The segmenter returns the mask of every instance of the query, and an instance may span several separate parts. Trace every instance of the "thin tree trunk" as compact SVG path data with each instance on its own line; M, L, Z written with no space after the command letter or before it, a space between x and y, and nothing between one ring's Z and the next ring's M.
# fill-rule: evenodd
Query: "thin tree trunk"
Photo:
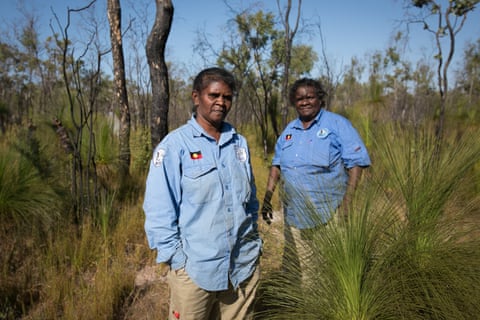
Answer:
M290 103L288 97L289 79L290 71L291 53L293 40L298 29L301 14L301 10L302 0L298 0L297 17L293 29L291 29L289 19L292 5L292 1L288 0L287 4L287 8L285 14L282 18L284 19L283 22L285 33L285 48L284 71L284 75L282 85L282 96L281 94L282 102L281 110L282 120L282 131L284 127L285 129L287 123L288 109ZM281 13L279 1L277 0L277 5Z
M165 47L169 34L173 18L174 7L171 0L156 0L156 16L155 21L147 41L146 54L150 70L150 74L152 85L152 96L151 125L151 141L152 147L155 147L168 132L169 87L168 69L165 60Z
M110 33L112 50L114 73L115 96L115 100L120 111L119 150L119 156L121 171L121 178L125 178L129 172L131 154L129 141L130 139L130 126L131 126L129 105L126 85L125 68L123 51L121 27L121 9L119 0L107 0L108 10L108 18L110 25Z

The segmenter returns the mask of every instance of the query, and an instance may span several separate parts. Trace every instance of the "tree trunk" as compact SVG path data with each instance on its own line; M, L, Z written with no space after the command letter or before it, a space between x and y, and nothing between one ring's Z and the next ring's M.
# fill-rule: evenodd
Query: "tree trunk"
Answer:
M296 20L293 29L290 26L289 20L290 18L290 13L292 5L292 1L288 0L285 15L282 17L284 26L285 33L285 37L284 41L285 45L284 73L282 84L282 104L281 108L282 122L282 130L286 127L287 123L288 112L288 108L290 103L288 98L290 69L291 55L293 40L298 29L301 13L301 8L302 0L298 0L298 8ZM278 0L277 1L277 5L280 7Z
M169 87L168 71L165 59L165 48L172 22L174 9L171 0L156 0L156 15L155 22L149 35L146 48L146 55L150 70L150 74L152 85L152 93L151 128L151 139L152 147L155 147L168 132Z
M126 85L125 68L122 42L121 23L121 13L120 0L108 0L107 3L108 18L110 26L110 33L112 49L113 65L114 70L115 100L120 112L119 148L119 156L121 171L121 179L125 178L129 172L131 152L129 143L130 137L130 127L131 125L127 91Z

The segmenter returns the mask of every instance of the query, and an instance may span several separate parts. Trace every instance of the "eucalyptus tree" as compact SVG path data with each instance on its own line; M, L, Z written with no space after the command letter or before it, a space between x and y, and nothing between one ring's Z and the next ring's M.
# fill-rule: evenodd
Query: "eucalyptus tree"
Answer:
M19 50L14 46L8 43L0 42L0 125L3 133L12 122L14 117L19 117L18 113L20 108L15 108L14 104L17 99L17 93L20 83L24 82L24 75L19 72L20 65L18 59L20 55Z
M478 104L480 101L480 38L474 43L468 43L464 51L461 68L457 75L457 85L467 96L467 101L469 105Z
M241 101L250 107L251 113L243 113L244 116L252 115L255 122L259 125L265 158L268 151L271 124L275 137L279 137L280 129L278 123L279 114L278 107L280 98L279 94L284 75L285 45L285 32L278 28L275 15L270 12L264 12L260 10L254 13L245 13L237 14L234 20L236 28L228 42L224 42L223 47L218 56L217 64L227 67L233 71L240 84L239 97ZM291 61L289 65L289 75L294 76L305 73L311 70L316 57L311 46L305 45L293 45L291 49ZM250 121L244 117L243 121Z
M3 102L8 116L7 122L18 124L25 123L27 118L31 119L38 110L45 107L42 91L40 87L43 67L40 57L40 53L42 46L39 37L37 18L33 14L23 13L22 22L13 27L11 34L5 34L0 42L0 69L1 85L2 89L0 94L0 98Z
M282 40L281 33L275 27L274 15L269 12L258 11L250 15L246 13L236 15L235 19L236 33L232 34L229 44L225 44L218 58L218 65L226 66L233 71L241 85L239 95L250 108L254 117L260 128L265 155L267 150L267 140L269 128L268 114L275 131L279 132L276 123L276 107L272 103L276 98L276 88L278 84L281 59L279 47Z
M173 19L174 7L171 0L156 0L156 10L155 21L147 40L146 49L146 53L148 64L150 69L150 73L152 89L152 105L150 118L151 132L151 141L152 147L156 146L168 132L169 89L169 83L168 70L165 58L165 50L166 44L170 31Z
M338 85L336 92L336 97L335 101L338 105L337 110L343 111L346 106L355 104L353 102L360 100L362 96L362 90L361 79L366 67L364 63L360 59L356 57L352 57L349 64L345 67L345 69L343 77L343 81Z
M115 90L114 99L118 107L120 116L119 144L120 148L119 152L120 168L120 177L124 182L125 178L129 173L131 153L130 150L130 130L131 126L130 117L130 111L126 84L125 67L122 36L121 21L121 11L120 0L107 0L107 8L108 18L110 25L110 35L112 51L114 74L114 84Z
M426 119L431 118L432 112L435 108L434 106L438 101L435 89L435 72L432 66L425 61L419 61L416 66L411 75L412 79L413 97L413 101L411 106L413 110L411 114L411 119L414 124L419 124Z
M26 77L24 85L25 91L24 97L27 116L31 117L34 111L28 109L32 109L35 104L35 90L37 79L42 77L40 58L40 51L41 47L39 38L38 27L35 16L26 14L26 23L23 27L20 35L19 36L19 41L23 49L22 51L23 73ZM44 107L40 102L39 107Z
M280 0L277 0L277 7L278 7L280 16L282 16L282 22L284 29L284 36L285 46L283 63L284 65L281 95L282 99L281 102L282 128L286 127L287 121L288 110L289 102L288 96L289 80L289 74L291 59L293 41L296 34L298 30L301 14L302 0L298 0L297 12L296 17L294 21L293 26L294 27L290 26L290 12L292 8L292 1L288 0L284 13L280 5Z
M477 6L480 0L451 0L447 1L439 0L408 0L406 1L419 10L419 14L409 21L411 23L420 23L423 27L423 29L433 34L435 39L436 47L437 52L434 57L437 61L437 81L440 98L440 104L438 110L438 120L436 126L436 136L439 142L442 140L444 127L446 105L448 89L448 72L455 52L457 36L462 29L469 13L473 11Z
M385 76L385 88L390 91L392 96L392 117L396 120L410 120L411 116L410 112L412 109L410 107L408 91L412 78L412 70L410 63L403 58L398 43L402 37L402 33L398 33L395 38L395 43L387 49L385 53L384 64L387 69Z
M147 122L147 111L151 105L151 97L150 93L151 83L147 62L145 58L145 46L139 44L146 44L151 25L150 13L154 3L150 0L145 0L127 1L126 5L121 6L135 13L135 18L129 22L128 31L124 35L127 55L125 56L126 60L126 71L128 72L127 79L131 80L128 85L129 95L129 104L131 112L132 128L134 131L139 128L143 132L149 132L150 128Z

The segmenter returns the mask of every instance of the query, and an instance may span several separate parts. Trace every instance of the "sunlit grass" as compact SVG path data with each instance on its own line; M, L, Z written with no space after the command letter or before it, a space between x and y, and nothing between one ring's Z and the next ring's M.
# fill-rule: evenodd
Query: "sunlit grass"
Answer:
M28 313L27 319L85 319L112 318L122 309L126 299L133 292L135 275L141 261L147 260L149 251L142 236L143 219L139 208L135 206L127 206L121 213L114 230L110 230L106 238L103 226L96 227L92 222L86 221L79 232L74 229L69 231L65 229L56 231L45 249L44 257L37 267L42 273L43 285L40 289L40 303Z
M143 234L143 214L139 200L117 199L115 192L116 178L115 169L104 176L110 187L101 189L98 211L86 215L80 226L73 224L70 210L61 211L68 207L68 197L60 198L61 188L69 185L68 168L62 167L67 163L58 159L69 157L52 142L52 136L42 130L36 137L50 142L40 149L40 154L48 149L53 156L48 159L55 175L38 174L39 167L26 152L20 153L4 138L0 158L0 209L2 220L1 252L2 272L0 276L1 284L0 318L15 319L21 316L25 319L80 319L113 318L120 313L133 290L136 271L145 262L150 253ZM105 128L98 137L99 149L97 162L114 169L117 151L112 137ZM144 181L144 175L141 171L130 181L132 190L137 190ZM17 133L15 144L21 146L25 145ZM67 188L62 194L69 193ZM29 149L21 147L20 151Z
M355 199L355 204L346 222L333 220L324 228L316 229L311 246L312 254L305 270L300 270L298 263L286 260L283 273L276 274L265 281L265 292L263 297L265 309L258 318L275 319L471 319L478 315L480 298L480 263L478 226L465 218L478 209L478 195L470 193L466 186L475 186L480 175L473 169L480 159L480 144L469 135L446 142L440 154L434 154L435 146L429 132L413 132L399 128L388 127L381 131L377 131L373 149L373 166L365 177ZM298 275L302 272L307 275L304 283L298 280ZM458 200L462 200L466 206L459 205Z
M260 218L259 229L265 244L261 260L262 282L259 295L263 319L474 319L479 313L479 274L480 266L478 214L480 206L479 145L474 134L448 136L437 158L431 156L434 141L427 130L420 132L406 127L378 126L368 135L373 166L365 172L347 222L333 221L313 235L312 251L307 270L300 270L299 265L282 259L284 247L283 218L278 190L273 199L275 214L273 223L268 226ZM127 199L118 199L114 172L105 174L108 183L100 194L98 212L92 212L79 226L71 223L71 212L52 209L51 202L60 193L50 191L51 178L35 174L36 167L12 149L2 146L3 167L0 190L11 197L25 192L24 202L42 194L48 201L36 200L39 205L18 203L14 210L24 210L26 219L19 215L18 233L10 230L2 235L2 286L0 292L4 298L0 303L0 314L8 318L40 319L121 318L129 304L143 294L134 285L135 273L144 266L154 264L154 253L149 249L144 236L142 202L141 195L146 173L144 168L146 155L134 154L130 193ZM262 146L256 142L256 129L238 130L247 137L251 150L251 159L257 186L257 197L262 201L268 176L271 154L265 159ZM97 161L114 169L116 148L109 135L104 135ZM67 186L69 177L61 153L52 158L52 172L61 172L56 186ZM3 228L17 224L13 218L15 211L3 209ZM142 134L132 137L132 150L147 150ZM32 231L38 226L32 222L44 218L51 226L41 235ZM297 280L300 272L306 273L308 281L302 284ZM46 220L54 212L62 212L56 219ZM6 186L11 186L18 194L12 195ZM49 153L56 149L53 144L48 146ZM162 302L169 298L161 296Z

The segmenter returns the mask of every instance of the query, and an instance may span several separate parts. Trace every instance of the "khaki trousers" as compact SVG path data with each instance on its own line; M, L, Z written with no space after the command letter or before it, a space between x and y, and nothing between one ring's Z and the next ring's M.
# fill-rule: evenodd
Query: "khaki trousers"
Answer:
M259 284L259 268L257 267L252 276L246 280L235 290L231 285L227 290L221 291L207 291L198 287L190 278L184 269L176 270L170 270L168 274L168 281L170 288L170 301L169 320L245 320L253 318L253 311L255 294Z
M312 254L311 244L311 240L303 234L302 230L296 228L287 224L286 224L284 229L285 245L283 259L283 269L293 275L297 275L298 279L297 280L299 284L305 284L309 278L308 274L311 268L309 268L309 261Z

